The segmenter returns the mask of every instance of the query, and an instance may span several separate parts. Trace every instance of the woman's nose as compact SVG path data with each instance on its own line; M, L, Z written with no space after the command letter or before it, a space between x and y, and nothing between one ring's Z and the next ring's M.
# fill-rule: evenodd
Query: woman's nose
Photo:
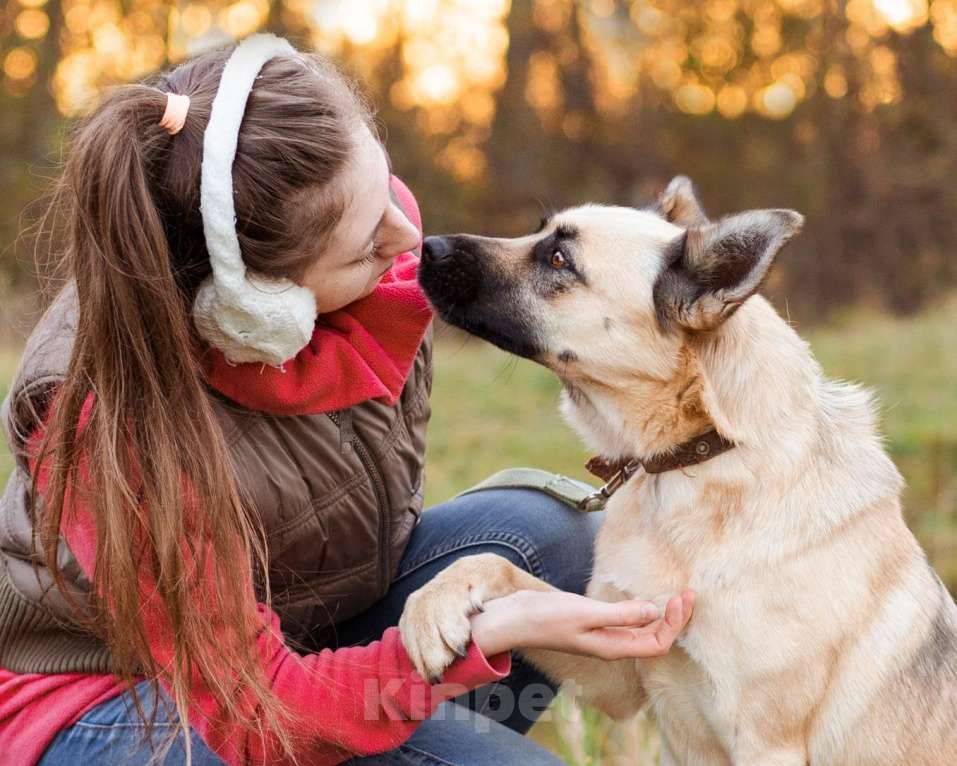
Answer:
M422 241L421 234L417 228L404 214L401 210L397 210L395 235L393 236L394 248L397 253L412 251L419 247Z

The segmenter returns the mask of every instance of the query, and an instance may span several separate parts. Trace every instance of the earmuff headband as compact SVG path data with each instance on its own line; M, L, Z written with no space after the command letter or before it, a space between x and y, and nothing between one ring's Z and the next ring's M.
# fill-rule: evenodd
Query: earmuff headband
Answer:
M220 350L232 363L261 362L278 366L297 355L311 339L316 323L316 306L313 292L286 279L271 278L248 271L242 258L236 228L232 168L236 153L240 128L251 89L263 65L272 57L300 55L287 40L268 34L255 34L238 44L225 64L204 135L200 196L204 233L212 274L197 291L193 308L194 322L201 337Z
M267 61L280 55L296 55L296 51L287 40L270 34L257 34L249 37L238 44L227 61L222 73L217 93L212 104L210 117L204 134L200 197L200 203L206 243L217 287L237 288L245 277L246 269L241 257L240 246L235 226L236 217L234 208L232 168L237 148L239 131L250 92L257 75Z

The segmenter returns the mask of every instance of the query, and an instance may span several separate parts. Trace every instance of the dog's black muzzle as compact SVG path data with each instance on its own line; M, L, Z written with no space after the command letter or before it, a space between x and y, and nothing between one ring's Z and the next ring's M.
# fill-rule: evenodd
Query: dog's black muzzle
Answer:
M423 241L422 257L418 272L418 280L431 304L442 319L515 354L534 359L539 355L540 347L533 330L533 322L516 311L516 285L512 284L495 267L494 258L484 251L483 238L464 235L429 236Z
M422 251L422 259L419 269L419 280L427 296L444 319L454 322L454 317L446 316L446 312L454 313L456 308L462 309L472 302L479 292L483 276L474 250L457 236L431 236L424 239Z

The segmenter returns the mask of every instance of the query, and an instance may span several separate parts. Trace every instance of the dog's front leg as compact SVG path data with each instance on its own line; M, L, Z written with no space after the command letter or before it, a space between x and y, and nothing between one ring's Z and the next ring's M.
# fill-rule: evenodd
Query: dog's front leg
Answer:
M422 677L434 681L459 656L463 655L471 637L470 617L487 601L522 590L555 590L554 588L498 555L487 553L460 558L408 598L399 622L401 638L411 660Z

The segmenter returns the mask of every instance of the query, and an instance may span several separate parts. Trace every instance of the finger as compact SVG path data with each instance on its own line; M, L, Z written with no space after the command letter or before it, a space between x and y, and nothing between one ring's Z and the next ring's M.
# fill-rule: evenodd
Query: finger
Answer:
M637 627L649 625L659 618L659 611L656 605L650 601L633 599L619 602L603 602L593 601L584 620L584 626L589 629L599 629L607 627Z
M659 619L641 627L635 629L642 634L654 635L659 634L664 626L669 613L668 610L670 606L672 619L674 619L676 614L675 609L679 603L682 610L682 620L685 616L685 601L683 596L672 596L666 603L664 611L660 613Z
M660 656L666 653L674 639L660 633L642 633L630 628L611 627L595 629L580 635L572 652L591 655L608 660L627 658L643 658ZM663 625L665 621L663 617L659 622Z
M663 617L655 624L653 632L633 631L633 641L626 656L635 657L656 657L664 655L668 652L687 621L685 612L683 596L675 596L668 601Z
M612 660L629 657L645 656L658 645L651 635L641 635L631 628L623 627L606 627L593 629L579 635L571 651L572 653L588 655L607 660Z
M685 625L690 614L686 615L686 611L684 607L684 600L682 596L675 596L670 599L666 607L664 618L653 635L661 651L667 651Z
M678 596L672 597L667 603L664 615L646 627L634 628L630 627L602 626L583 632L576 643L574 653L587 654L609 660L625 658L643 658L660 656L667 653L689 620L693 609L695 594L692 590L686 589ZM618 605L631 603L618 601Z
M627 645L622 642L620 636L607 636L604 650L611 652L621 652L618 657L659 657L668 653L681 632L687 625L694 607L695 592L688 587L679 595L669 599L663 616L649 628L631 631L632 639ZM615 639L614 643L610 643L607 639Z
M685 628L692 615L696 598L696 594L694 590L687 588L681 592L681 594L684 613L684 624L681 629Z

